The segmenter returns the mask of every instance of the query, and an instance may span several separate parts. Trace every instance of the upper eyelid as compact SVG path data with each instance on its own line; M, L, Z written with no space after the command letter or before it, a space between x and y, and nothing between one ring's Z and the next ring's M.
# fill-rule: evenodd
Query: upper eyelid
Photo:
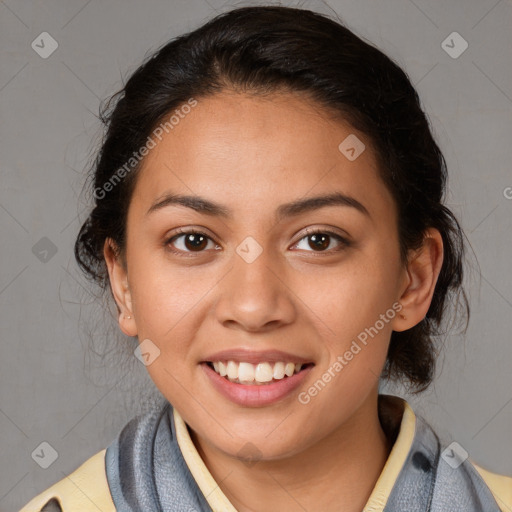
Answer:
M339 236L341 238L350 239L349 235L345 231L338 228L338 230L342 232L342 233L336 232L338 231L334 228L311 228L307 227L305 232L299 240L299 241L306 236L318 233L325 233L327 234Z

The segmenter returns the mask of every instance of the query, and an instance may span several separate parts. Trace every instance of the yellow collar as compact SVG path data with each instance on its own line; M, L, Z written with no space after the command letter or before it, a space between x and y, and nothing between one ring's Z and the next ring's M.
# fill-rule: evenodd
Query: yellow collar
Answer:
M399 473L405 462L413 441L416 423L416 418L412 409L406 401L400 398L386 395L379 395L379 410L382 414L381 421L386 434L392 435L393 430L400 424L398 434L382 472L362 512L382 512ZM214 512L238 512L231 503L222 491L204 463L191 439L186 424L177 410L173 410L177 441L188 467L201 491Z

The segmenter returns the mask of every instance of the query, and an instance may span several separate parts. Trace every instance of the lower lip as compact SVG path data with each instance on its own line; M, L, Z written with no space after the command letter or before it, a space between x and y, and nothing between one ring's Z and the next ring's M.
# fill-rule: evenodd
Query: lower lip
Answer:
M226 398L239 405L253 407L265 406L276 402L290 395L303 381L313 367L313 365L307 367L290 377L285 377L281 380L269 384L255 385L246 385L234 383L216 373L206 362L200 365L216 390Z

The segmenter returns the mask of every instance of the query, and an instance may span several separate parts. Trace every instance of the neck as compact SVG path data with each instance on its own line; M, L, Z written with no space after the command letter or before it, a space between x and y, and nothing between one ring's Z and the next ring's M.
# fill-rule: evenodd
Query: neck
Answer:
M241 461L215 449L196 436L195 432L191 432L191 438L211 474L238 512L256 512L272 510L302 511L311 510L356 512L363 509L380 475L391 450L391 444L383 430L378 416L377 389L352 417L349 422L306 450L288 458L268 461L262 460L249 467Z

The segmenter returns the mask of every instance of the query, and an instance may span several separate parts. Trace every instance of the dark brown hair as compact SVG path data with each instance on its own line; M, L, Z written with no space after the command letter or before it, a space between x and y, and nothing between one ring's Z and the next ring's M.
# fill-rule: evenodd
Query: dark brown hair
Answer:
M347 120L356 129L368 136L377 155L381 176L396 201L399 215L398 228L402 261L406 263L408 252L421 246L426 228L433 227L440 231L444 245L444 261L427 315L418 325L406 331L392 333L384 377L407 381L416 392L425 389L433 378L436 356L434 337L439 334L447 303L463 305L469 315L468 302L462 286L463 271L464 237L456 218L443 203L447 174L445 160L433 137L415 89L402 69L378 49L358 37L339 22L308 10L273 6L239 8L220 15L194 31L174 39L152 54L131 76L122 90L116 93L101 110L101 118L107 129L91 173L94 193L94 208L79 232L75 245L76 260L87 275L106 288L109 280L102 252L105 238L112 238L120 249L124 248L127 211L137 175L138 164L106 191L105 186L147 140L154 129L164 118L193 97L197 99L228 89L257 94L285 91L304 92L314 101Z

